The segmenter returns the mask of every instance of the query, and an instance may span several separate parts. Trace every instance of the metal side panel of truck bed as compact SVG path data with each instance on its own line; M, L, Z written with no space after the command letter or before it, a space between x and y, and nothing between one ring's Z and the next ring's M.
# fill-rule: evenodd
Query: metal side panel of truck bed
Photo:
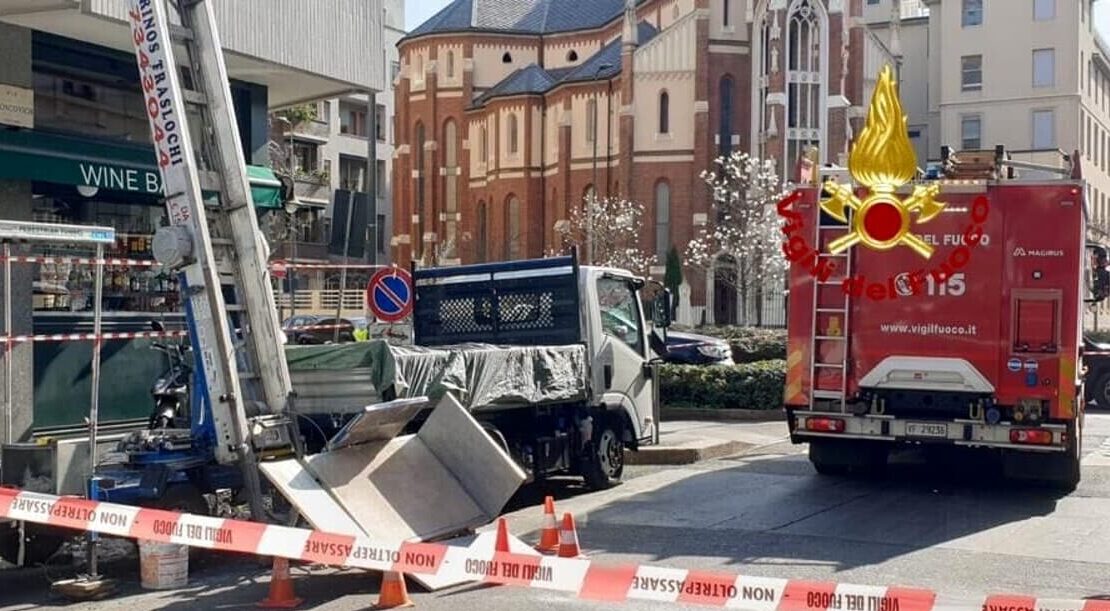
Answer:
M496 346L484 344L469 344L431 348L392 345L380 340L340 345L286 347L286 354L297 398L298 412L305 414L352 414L390 394L397 398L425 396L435 401L449 392L469 411L478 412L554 403L586 401L589 397L589 376L586 347L579 344L555 346Z
M416 434L396 436L415 415L431 406L428 398L405 399L367 407L334 437L325 451L309 456L261 463L260 467L267 479L271 481L315 529L391 543L434 540L470 531L495 519L526 478L525 474L454 398L447 394L437 404ZM424 585L436 587L433 579Z

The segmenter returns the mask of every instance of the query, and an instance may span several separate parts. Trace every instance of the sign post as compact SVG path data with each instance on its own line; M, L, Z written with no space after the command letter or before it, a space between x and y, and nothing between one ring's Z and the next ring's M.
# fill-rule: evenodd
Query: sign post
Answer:
M366 292L366 301L369 308L379 320L389 323L395 323L409 316L413 310L413 296L412 279L408 272L397 267L383 269L374 274L368 284Z

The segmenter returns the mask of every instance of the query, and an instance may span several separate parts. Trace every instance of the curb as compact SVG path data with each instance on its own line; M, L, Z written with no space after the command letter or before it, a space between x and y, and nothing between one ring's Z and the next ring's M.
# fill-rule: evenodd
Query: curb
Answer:
M782 421L786 420L785 411L781 409L763 410L739 409L720 409L669 407L663 406L661 410L660 418L661 422L681 420L708 421L741 422L771 422Z
M637 451L625 451L625 465L686 465L737 454L755 446L739 441L726 441L695 447L646 446Z

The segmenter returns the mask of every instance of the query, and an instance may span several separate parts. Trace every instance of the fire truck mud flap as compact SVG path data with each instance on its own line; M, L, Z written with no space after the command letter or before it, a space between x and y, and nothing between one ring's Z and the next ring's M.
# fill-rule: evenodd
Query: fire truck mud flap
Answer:
M414 435L397 436L411 419L430 405L426 398L404 399L367 407L334 437L323 452L308 457L262 463L262 472L314 528L339 534L362 535L385 542L431 541L465 533L493 521L526 479L525 474L452 396L446 394ZM439 582L431 576L412 576L429 590L456 585Z

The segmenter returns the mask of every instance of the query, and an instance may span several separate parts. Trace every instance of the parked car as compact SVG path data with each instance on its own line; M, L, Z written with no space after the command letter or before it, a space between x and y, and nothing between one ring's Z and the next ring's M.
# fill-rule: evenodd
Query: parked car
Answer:
M734 365L731 347L727 341L717 338L701 335L668 330L666 340L667 354L662 357L668 363L692 365Z
M298 315L286 319L282 325L289 344L323 344L335 342L335 326L339 324L339 343L353 342L355 326L349 319L338 319L315 315Z

